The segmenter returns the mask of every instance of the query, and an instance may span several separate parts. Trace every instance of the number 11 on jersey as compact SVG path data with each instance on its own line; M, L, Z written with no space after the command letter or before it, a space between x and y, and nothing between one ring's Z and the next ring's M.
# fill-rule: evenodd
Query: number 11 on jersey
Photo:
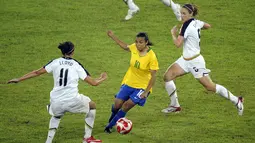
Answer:
M69 69L65 69L65 72L63 67L60 71L60 77L59 82L59 86L63 86L61 85L66 86L67 82L68 70ZM64 74L64 79L63 77Z

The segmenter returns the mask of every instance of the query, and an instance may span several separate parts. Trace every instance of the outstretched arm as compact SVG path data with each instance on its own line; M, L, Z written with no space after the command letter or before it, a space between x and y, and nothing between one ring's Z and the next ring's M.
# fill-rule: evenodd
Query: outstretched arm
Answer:
M203 25L202 29L207 29L211 28L211 25L207 23L204 23L204 27Z
M113 40L123 49L127 51L130 51L127 44L122 41L116 37L112 31L110 29L107 33L108 36Z
M22 77L9 80L8 83L17 83L24 80L31 78L36 77L42 74L47 73L47 72L43 67L39 69L26 74L23 76Z
M107 75L104 71L104 73L102 73L100 77L95 79L94 80L91 76L87 76L84 80L84 81L93 86L97 86L103 82L103 81L107 79Z

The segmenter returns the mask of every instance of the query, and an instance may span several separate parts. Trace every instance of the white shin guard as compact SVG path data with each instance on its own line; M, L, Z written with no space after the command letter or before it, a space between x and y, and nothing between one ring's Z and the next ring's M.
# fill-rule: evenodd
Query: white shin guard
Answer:
M49 127L48 135L47 138L46 143L52 143L52 141L55 135L57 129L59 125L61 119L59 118L55 118L57 117L52 116L50 120Z
M93 109L89 111L86 115L85 120L86 124L92 128L93 128L94 124L94 122L96 114L96 109Z
M235 96L223 86L218 84L216 84L216 93L222 96L222 97L226 97L225 98L230 100L233 104L236 104L238 102L238 98Z
M180 107L180 103L179 105L176 89L176 87L173 81L171 80L172 81L165 82L165 88L167 92L170 97L170 106L179 107Z
M94 124L96 113L96 109L94 109L90 110L86 115L85 120L85 133L84 138L88 138L91 137L92 131Z
M55 118L57 117L52 116L50 120L49 127L49 129L57 129L61 120L60 118Z

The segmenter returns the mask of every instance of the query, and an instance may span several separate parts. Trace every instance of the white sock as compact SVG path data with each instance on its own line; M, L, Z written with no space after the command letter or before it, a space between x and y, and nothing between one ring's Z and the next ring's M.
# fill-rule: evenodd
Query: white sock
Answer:
M172 9L176 9L177 5L178 4L176 4L171 0L170 0L170 4L172 8Z
M229 91L224 87L222 85L216 84L216 93L228 99L234 104L236 104L238 101L238 97L235 96Z
M57 129L49 129L48 133L48 137L47 138L46 143L52 143L52 141L54 137L56 130Z
M179 105L176 89L176 87L173 81L171 80L172 81L165 82L165 88L167 92L170 97L170 106L179 107L180 107L180 103Z
M90 110L87 114L85 118L85 133L84 138L88 138L91 137L92 133L92 131L94 124L96 112L96 109L91 109L93 110Z
M167 5L165 6L170 6L171 5L170 0L161 0L163 4Z
M59 125L61 119L59 118L55 118L53 115L50 120L49 127L48 135L47 138L46 143L52 143L52 141L54 137L56 131Z
M127 3L130 10L135 10L139 9L137 5L132 1L134 0L128 0Z
M172 9L178 21L181 21L181 14L180 10L181 8L180 4L175 3L171 0L170 0L171 6Z

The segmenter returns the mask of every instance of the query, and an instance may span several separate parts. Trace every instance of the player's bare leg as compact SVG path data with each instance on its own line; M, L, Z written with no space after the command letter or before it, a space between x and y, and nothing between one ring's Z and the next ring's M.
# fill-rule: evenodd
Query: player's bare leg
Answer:
M112 113L109 119L109 123L112 119L117 113L122 106L124 102L123 100L116 98L115 97L114 104L113 106L112 104L112 110L111 108Z
M110 130L116 123L118 119L125 117L126 113L132 108L136 105L130 98L129 100L125 101L123 105L122 106L121 110L118 111L118 112L107 126L106 126L104 131L107 133L111 133L111 130Z
M242 97L237 97L235 96L223 86L218 84L215 84L211 79L209 75L198 79L201 84L209 91L215 92L216 93L229 100L235 105L238 110L238 114L241 116L243 114L244 106L243 107L244 98Z
M59 124L61 120L61 117L56 117L52 116L50 120L49 127L48 135L47 138L46 143L52 143L52 141L58 128Z
M178 21L181 21L181 11L180 13L181 8L180 4L176 3L175 3L171 0L161 0L163 4L164 4L169 7L171 6L171 8L173 11L173 12L175 15Z
M173 80L180 76L184 75L186 74L184 70L176 63L172 64L167 70L164 75L165 87L166 90L170 98L170 102L169 106L161 111L161 112L166 113L170 113L177 112L181 111L181 109L180 105L178 101L177 93L175 84Z
M96 113L96 104L92 101L90 102L89 103L90 109L88 113L86 114L85 119L85 134L83 139L83 143L101 143L102 141L103 140L96 139L92 136L92 132L94 124Z

